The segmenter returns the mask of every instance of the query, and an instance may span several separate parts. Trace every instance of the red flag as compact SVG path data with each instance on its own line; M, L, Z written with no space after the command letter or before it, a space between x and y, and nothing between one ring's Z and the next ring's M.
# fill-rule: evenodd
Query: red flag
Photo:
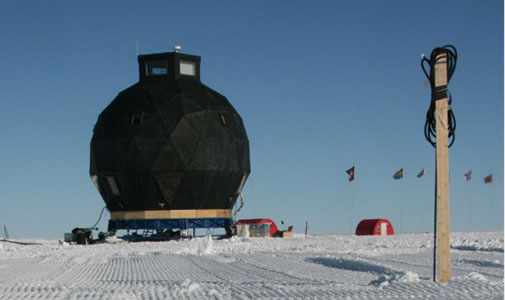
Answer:
M487 183L492 183L493 178L491 173L489 176L488 174L488 176L484 178L484 182Z
M354 180L355 172L355 166L353 166L353 167L347 170L346 171L347 175L348 173L349 178L349 182L353 181Z
M466 177L466 181L467 181L471 180L472 174L471 170L468 171L468 172L464 174Z
M417 178L419 178L423 176L425 171L424 168L423 168L419 174L418 173Z

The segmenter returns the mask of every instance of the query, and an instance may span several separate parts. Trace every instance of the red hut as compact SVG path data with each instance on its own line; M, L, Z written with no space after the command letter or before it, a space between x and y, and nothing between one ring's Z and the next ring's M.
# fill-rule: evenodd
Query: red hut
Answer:
M392 224L386 219L366 219L361 221L358 225L356 229L356 235L394 235L394 230Z
M246 224L262 224L266 223L270 225L270 237L272 237L278 230L276 226L275 222L270 219L266 218L261 218L263 219L242 219L238 221L235 225Z

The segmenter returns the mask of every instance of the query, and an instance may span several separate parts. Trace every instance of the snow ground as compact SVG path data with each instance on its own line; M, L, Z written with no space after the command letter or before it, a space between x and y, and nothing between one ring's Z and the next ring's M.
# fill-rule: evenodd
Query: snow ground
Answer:
M299 234L290 239L254 238L234 238L227 240L215 240L205 237L182 241L105 244L86 246L61 244L56 240L38 240L39 245L22 245L0 241L0 299L368 299L504 299L504 232L475 232L471 233L453 233L451 239L452 279L446 284L432 282L432 236L428 234L408 234L380 237L362 237L337 235L305 237Z

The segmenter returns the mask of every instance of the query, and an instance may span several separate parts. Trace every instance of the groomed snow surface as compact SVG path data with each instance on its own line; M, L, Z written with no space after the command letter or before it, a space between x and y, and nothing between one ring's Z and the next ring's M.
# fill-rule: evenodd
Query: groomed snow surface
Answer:
M432 236L428 234L405 234L385 237L332 235L324 236L309 236L297 235L290 239L256 238L234 238L227 240L215 240L205 237L179 241L108 244L84 246L61 244L56 240L39 240L40 245L22 245L0 241L0 299L504 299L504 245L503 232L476 232L472 233L452 233L451 240L452 280L445 284L432 282Z

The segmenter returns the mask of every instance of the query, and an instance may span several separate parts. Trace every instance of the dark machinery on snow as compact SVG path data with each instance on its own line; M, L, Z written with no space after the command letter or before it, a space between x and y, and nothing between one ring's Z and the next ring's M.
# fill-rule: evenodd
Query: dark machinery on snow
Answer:
M144 55L138 56L140 81L120 93L98 117L91 142L90 161L90 176L110 212L109 231L124 230L152 230L159 233L195 228L229 228L232 223L232 209L250 173L249 142L241 117L225 97L200 82L200 57L180 53L176 52Z

